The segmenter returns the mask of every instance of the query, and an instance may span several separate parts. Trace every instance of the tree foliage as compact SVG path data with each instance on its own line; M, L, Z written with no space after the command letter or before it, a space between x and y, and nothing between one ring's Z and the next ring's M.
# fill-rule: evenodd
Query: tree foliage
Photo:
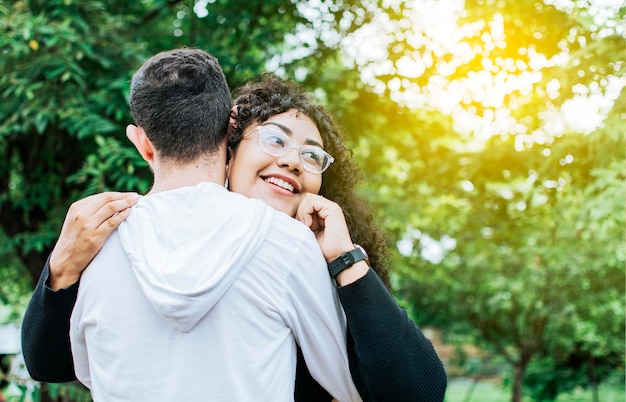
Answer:
M624 7L614 16L600 18L590 4L559 8L547 2L467 1L458 21L466 29L448 49L436 40L421 40L428 34L416 26L399 34L390 42L385 63L390 59L396 68L376 77L392 96L392 87L408 105L412 99L403 95L419 93L429 99L453 88L464 91L460 96L452 113L477 117L475 129L457 134L429 112L419 112L429 124L418 124L401 114L402 127L388 125L378 160L369 167L376 178L387 170L379 167L388 153L396 169L371 189L391 204L382 211L396 235L402 254L398 267L402 293L421 319L448 329L448 333L467 334L508 360L514 369L513 400L521 400L523 374L534 358L550 358L564 366L582 356L596 368L584 373L589 384L601 382L601 372L623 366L624 350L624 138L624 33L619 24L624 15ZM605 119L592 133L559 119L560 129L555 129L554 116L562 116L572 102L598 94L616 101L612 110L599 108ZM410 79L397 74L407 62L407 54L422 70ZM439 153L426 154L422 147L438 148ZM486 131L492 136L486 141L475 141Z

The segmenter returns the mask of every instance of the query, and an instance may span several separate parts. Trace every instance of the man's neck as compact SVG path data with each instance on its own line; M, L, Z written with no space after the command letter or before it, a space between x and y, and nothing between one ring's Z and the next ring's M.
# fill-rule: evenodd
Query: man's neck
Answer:
M186 164L174 164L162 165L154 169L154 185L148 194L152 194L164 191L172 190L183 187L191 186L195 186L203 182L212 182L223 186L225 182L225 163L215 163L208 161L197 161Z

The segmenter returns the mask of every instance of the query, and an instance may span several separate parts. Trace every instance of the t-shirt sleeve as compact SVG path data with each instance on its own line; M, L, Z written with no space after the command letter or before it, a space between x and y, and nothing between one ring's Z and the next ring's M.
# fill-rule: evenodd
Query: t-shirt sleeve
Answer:
M373 401L443 401L447 382L445 370L431 343L423 334L417 326L398 305L376 273L371 268L366 275L353 283L338 289L340 299L345 312L349 330L350 342L350 365L364 400Z
M294 266L286 282L285 294L287 307L285 320L294 333L312 377L336 399L342 402L349 401L362 401L350 374L348 361L345 317L338 298L335 287L328 273L326 263L312 233L308 234L299 248Z
M75 377L69 336L70 317L77 298L78 282L68 288L54 291L47 286L47 282L49 275L49 259L48 259L25 312L21 335L22 349L27 369L31 377L38 381L56 383L74 381Z
M333 398L320 384L313 379L304 360L301 349L298 347L298 353L296 369L296 374L294 398L294 402L331 402Z

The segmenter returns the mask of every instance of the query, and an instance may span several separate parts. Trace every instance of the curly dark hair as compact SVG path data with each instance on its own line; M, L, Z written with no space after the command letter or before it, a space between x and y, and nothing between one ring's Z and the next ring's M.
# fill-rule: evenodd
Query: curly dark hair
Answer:
M344 144L341 133L329 112L318 103L295 82L283 80L271 74L265 74L257 81L250 82L237 89L234 103L238 112L230 114L236 121L235 127L231 126L228 142L229 147L235 148L242 139L243 132L251 123L262 123L272 116L294 109L307 116L314 122L320 132L325 149L336 159L324 173L321 188L319 194L335 202L342 207L352 239L355 243L359 244L367 251L372 267L390 289L388 270L390 255L383 233L375 222L369 205L357 195L357 185L362 177L353 159L352 151Z

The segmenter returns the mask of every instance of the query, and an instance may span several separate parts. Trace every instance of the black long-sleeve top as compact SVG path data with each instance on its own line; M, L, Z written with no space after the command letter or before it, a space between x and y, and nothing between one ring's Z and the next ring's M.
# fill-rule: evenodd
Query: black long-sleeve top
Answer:
M415 324L397 304L375 272L371 269L365 276L351 284L338 288L338 293L346 315L348 326L348 355L352 377L364 401L443 401L447 382L444 368L432 345ZM32 378L39 381L56 383L74 381L75 377L69 337L70 316L77 297L78 282L68 288L54 291L45 285L49 274L49 262L47 262L26 310L22 327L22 348L27 368ZM295 387L295 401L329 401L333 398L312 378L299 351Z

